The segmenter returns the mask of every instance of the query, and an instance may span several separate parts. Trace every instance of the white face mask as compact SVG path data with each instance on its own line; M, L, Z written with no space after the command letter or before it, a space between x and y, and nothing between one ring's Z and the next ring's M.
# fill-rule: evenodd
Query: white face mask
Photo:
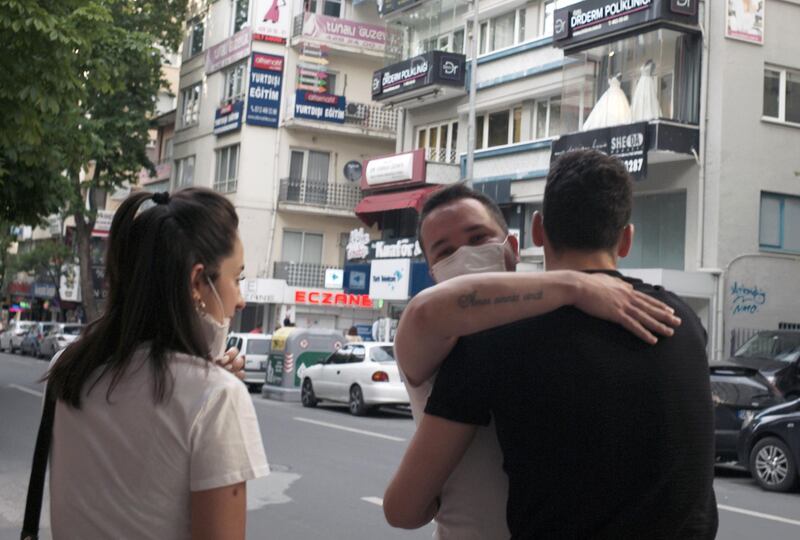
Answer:
M505 257L506 244L508 239L501 243L488 243L477 246L462 246L451 255L435 264L432 268L432 273L437 284L462 275L491 272L501 272L506 270Z
M223 322L220 323L207 313L204 312L200 314L201 325L211 358L216 360L222 357L225 352L225 347L230 325L230 317L224 317L224 307L220 297L215 287L209 278L206 277L207 281L213 292L220 309L223 314Z

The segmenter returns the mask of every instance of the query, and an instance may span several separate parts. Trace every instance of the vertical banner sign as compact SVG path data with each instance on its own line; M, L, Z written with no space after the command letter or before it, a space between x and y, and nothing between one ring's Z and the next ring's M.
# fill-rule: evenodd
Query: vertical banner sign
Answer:
M277 128L279 123L280 106L284 61L284 57L264 54L254 53L252 59L252 66L249 83L246 120L246 124Z

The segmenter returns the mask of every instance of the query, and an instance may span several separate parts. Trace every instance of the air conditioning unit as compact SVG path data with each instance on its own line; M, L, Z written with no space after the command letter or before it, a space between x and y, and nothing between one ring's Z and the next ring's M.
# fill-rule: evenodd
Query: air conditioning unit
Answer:
M348 103L346 107L346 116L350 118L364 120L367 116L367 108L365 105L354 103Z

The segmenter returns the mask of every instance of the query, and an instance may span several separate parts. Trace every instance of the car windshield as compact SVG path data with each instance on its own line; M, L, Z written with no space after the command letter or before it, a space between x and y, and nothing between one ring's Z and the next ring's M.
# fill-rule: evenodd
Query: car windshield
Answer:
M756 335L744 344L735 354L736 357L755 358L771 358L776 360L789 361L793 361L800 352L800 332L795 335L794 334L760 333Z
M69 335L79 335L81 331L81 326L65 326L61 331L62 334Z
M393 346L378 346L370 349L372 361L377 362L395 362Z

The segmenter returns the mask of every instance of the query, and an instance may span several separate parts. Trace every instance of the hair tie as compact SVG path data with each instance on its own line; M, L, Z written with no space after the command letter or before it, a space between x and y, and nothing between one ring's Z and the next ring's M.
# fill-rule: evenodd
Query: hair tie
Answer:
M170 199L169 193L165 191L166 192L161 192L153 194L152 199L155 203L160 205L169 203Z

